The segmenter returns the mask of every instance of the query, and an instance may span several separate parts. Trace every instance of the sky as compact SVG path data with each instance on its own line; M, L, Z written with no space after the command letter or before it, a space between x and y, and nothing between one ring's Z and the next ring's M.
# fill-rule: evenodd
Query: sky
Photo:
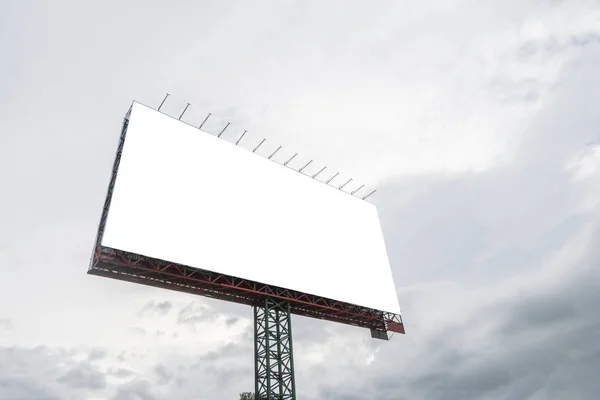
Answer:
M133 99L155 107L170 93L164 111L176 116L190 103L185 119L196 124L212 113L205 129L216 133L229 121L229 140L247 129L250 142L267 138L265 151L281 146L301 162L311 160L379 190L370 200L378 207L407 333L385 342L372 340L366 330L293 316L296 384L301 399L362 400L530 400L595 399L600 397L600 268L600 185L600 1L548 0L385 2L332 1L328 2L106 1L0 1L0 175L3 189L0 198L0 399L164 400L237 399L240 392L253 391L252 308L86 275L122 120Z

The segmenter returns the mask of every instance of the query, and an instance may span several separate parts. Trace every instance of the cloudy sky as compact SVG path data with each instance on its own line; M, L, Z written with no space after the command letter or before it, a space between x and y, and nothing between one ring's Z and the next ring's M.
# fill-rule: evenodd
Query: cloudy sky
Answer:
M177 115L189 101L188 122L199 123L211 111L208 130L216 133L230 120L229 139L248 129L248 140L260 140L322 163L380 189L372 199L379 209L408 335L375 342L365 330L294 317L297 388L301 399L400 400L596 399L600 397L600 249L600 1L591 0L303 2L101 1L0 1L0 273L0 399L109 399L113 400L236 399L239 392L253 390L253 362L250 308L86 275L122 119L133 99L157 107L166 92L172 93L164 111Z

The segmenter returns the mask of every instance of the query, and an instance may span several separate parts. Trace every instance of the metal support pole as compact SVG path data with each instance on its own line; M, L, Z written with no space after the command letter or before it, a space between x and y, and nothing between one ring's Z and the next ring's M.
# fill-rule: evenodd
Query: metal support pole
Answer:
M255 392L255 400L296 400L293 361L291 323L291 315L288 301L280 301L267 298L261 305L254 308Z

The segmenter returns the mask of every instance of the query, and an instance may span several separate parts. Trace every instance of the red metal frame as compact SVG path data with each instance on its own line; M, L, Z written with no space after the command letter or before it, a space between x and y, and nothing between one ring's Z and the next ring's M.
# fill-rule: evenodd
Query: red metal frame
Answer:
M88 274L108 277L158 287L235 302L252 306L260 305L268 298L289 301L291 312L295 314L382 331L405 333L403 323L400 315L367 308L304 293L260 283L183 265L155 259L102 246L97 246Z

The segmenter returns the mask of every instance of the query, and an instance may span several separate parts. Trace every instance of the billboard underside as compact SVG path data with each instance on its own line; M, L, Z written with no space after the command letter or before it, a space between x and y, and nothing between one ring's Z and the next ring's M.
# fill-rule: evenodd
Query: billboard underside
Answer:
M99 244L104 247L229 276L394 314L400 314L398 302L376 209L373 205L248 151L138 103L133 103L116 175Z
M141 284L253 306L261 306L264 302L265 297L287 301L290 305L290 311L294 314L366 328L381 332L389 331L405 333L400 315L370 309L300 292L293 291L212 272L166 262L100 246L94 254L92 267L88 272L89 274Z

